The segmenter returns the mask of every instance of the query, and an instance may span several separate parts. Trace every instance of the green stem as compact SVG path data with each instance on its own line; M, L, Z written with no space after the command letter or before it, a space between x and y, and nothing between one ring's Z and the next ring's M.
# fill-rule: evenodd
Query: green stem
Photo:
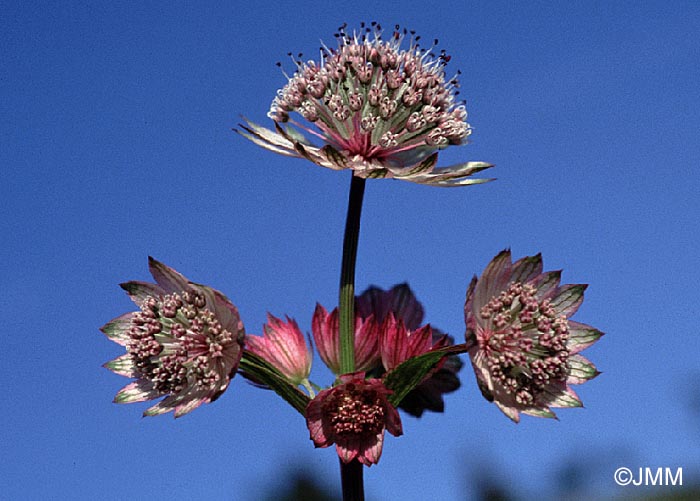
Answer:
M354 290L355 272L362 206L365 186L365 179L352 175L343 245L343 254L341 268L339 300L340 361L340 369L342 374L355 372L354 333L355 320L354 309L355 294ZM364 501L363 466L356 459L345 465L341 459L340 464L343 501Z
M342 485L343 501L364 501L363 472L363 465L356 460L354 460L347 464L342 462L342 460L340 461L341 471L341 479Z
M341 269L339 300L340 361L341 374L351 373L355 371L354 334L354 293L355 270L362 206L366 179L352 175L343 245L343 253Z

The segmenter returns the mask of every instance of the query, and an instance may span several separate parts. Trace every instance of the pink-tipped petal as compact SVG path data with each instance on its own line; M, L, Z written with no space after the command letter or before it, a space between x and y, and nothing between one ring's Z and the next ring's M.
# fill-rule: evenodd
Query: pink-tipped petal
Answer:
M131 327L132 319L134 314L133 312L129 312L114 319L103 326L100 330L109 338L113 341L122 346L126 346L130 338L129 335L129 331Z
M599 340L604 334L604 333L588 325L571 320L568 320L569 334L569 349L570 353L575 354L587 348Z
M408 335L402 321L395 320L394 315L390 313L381 326L380 341L380 348L382 363L387 371L392 370L403 361L404 355L407 351Z
M543 265L541 254L536 254L538 255L521 258L512 265L511 280L517 282L526 282L536 277L542 273Z
M346 441L341 444L336 444L336 450L339 457L345 464L349 463L358 456L358 454L360 451L360 445L358 440L351 439Z
M158 285L140 281L131 281L120 284L121 288L126 291L132 301L136 304L140 306L145 299L149 297L158 297L166 294L163 288Z
M167 293L176 293L189 290L189 282L183 275L166 265L149 256L149 270L159 286Z
M559 287L556 294L556 297L552 299L551 304L557 314L569 317L575 314L583 301L584 292L588 286L584 284L570 284Z
M102 366L119 375L127 377L135 377L138 375L138 371L133 359L129 354L124 354L111 361L107 362Z
M540 300L551 299L557 292L560 282L561 274L561 270L552 271L543 273L528 282L537 290L537 296Z
M476 285L475 292L475 302L478 304L486 304L490 298L494 297L499 292L504 289L509 280L511 267L511 254L510 249L505 249L498 254L487 266Z
M570 369L567 381L570 384L581 384L598 376L600 373L596 368L596 366L585 357L579 354L574 354L569 358L568 363Z
M312 321L312 335L319 355L324 363L336 374L340 373L339 352L339 330L337 309L330 315L325 308L319 304L317 304Z
M578 407L582 407L583 403L574 390L567 386L565 386L556 391L550 391L551 399L549 402L549 407L561 408Z
M427 352L433 348L433 340L432 331L429 325L424 326L412 332L407 329L402 321L395 319L391 311L381 326L380 341L380 348L382 363L384 367L387 371L391 371L410 358L415 357Z
M114 399L114 403L131 403L151 400L160 396L158 392L154 390L154 385L148 381L135 381L122 388L117 394Z
M356 365L356 371L369 371L376 367L380 358L378 347L379 337L379 327L373 316L363 320L356 316L355 342L354 342Z

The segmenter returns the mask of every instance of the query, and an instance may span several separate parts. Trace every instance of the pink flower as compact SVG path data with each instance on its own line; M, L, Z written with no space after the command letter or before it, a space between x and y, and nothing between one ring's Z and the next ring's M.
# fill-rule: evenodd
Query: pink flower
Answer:
M306 417L310 435L316 447L325 448L335 443L338 455L345 464L355 459L367 466L377 463L381 457L385 429L395 436L399 436L403 434L400 418L397 411L387 400L387 395L391 393L379 379L364 379L364 372L340 375L341 385L322 391L308 404Z
M263 336L256 336L250 335L246 336L246 350L264 359L276 368L294 384L298 385L308 379L311 366L311 355L303 335L296 322L288 317L286 322L268 314L268 321L263 330Z
M512 264L510 250L504 250L489 263L480 280L474 277L468 289L465 307L466 334L467 340L476 339L476 345L469 353L479 386L486 398L494 402L512 421L519 422L520 413L541 417L556 417L550 408L567 407L581 407L582 403L570 385L582 383L598 375L595 365L578 353L600 339L603 333L587 325L570 320L582 302L585 285L559 285L561 271L543 272L541 255L523 258Z
M107 368L118 374L137 379L117 392L115 403L128 403L146 401L165 396L166 398L143 412L146 417L174 411L176 418L188 413L205 403L216 400L227 388L238 367L242 353L244 329L236 307L220 292L205 286L192 283L173 269L149 257L149 268L157 284L134 281L121 284L141 311L126 313L100 328L110 339L126 348L127 353L105 364Z
M340 374L340 342L338 309L336 308L329 314L323 306L317 304L312 321L312 334L319 354L324 363L336 374ZM354 346L356 371L361 372L370 370L376 366L381 358L378 348L378 326L373 317L361 318L356 315L355 324L355 341Z
M400 32L398 25L388 40L383 40L381 27L375 23L365 29L364 22L359 33L347 34L343 26L338 36L338 49L323 47L320 63L295 61L297 70L274 100L267 115L275 121L274 131L248 121L238 132L259 146L280 154L309 160L318 165L334 170L351 169L355 175L364 178L393 178L437 186L456 186L483 183L488 179L468 179L471 175L492 166L484 162L472 162L436 169L437 151L448 146L464 144L471 132L464 103L456 100L458 84L456 76L446 80L445 67L450 58L443 51L438 55L433 54L434 46L423 49L412 33L408 49L400 49L408 31ZM308 140L309 136L319 139L323 144L317 147ZM298 122L289 117L292 112L298 114L304 122ZM292 124L282 128L281 123Z

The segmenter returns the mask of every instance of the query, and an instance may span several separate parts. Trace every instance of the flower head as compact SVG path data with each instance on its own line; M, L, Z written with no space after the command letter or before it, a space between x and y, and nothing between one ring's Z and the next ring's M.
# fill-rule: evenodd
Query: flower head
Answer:
M319 354L324 363L336 374L340 374L340 347L339 316L338 307L330 313L322 306L317 304L312 321L312 333ZM357 371L369 371L377 365L380 359L380 354L378 348L378 325L373 317L363 318L356 315L355 322L354 348L355 354L355 365Z
M446 80L445 67L450 58L444 51L436 55L434 46L422 49L412 31L408 49L401 48L408 32L397 27L388 39L383 39L381 27L373 22L371 28L363 25L361 31L349 35L343 26L337 35L338 48L322 47L320 62L295 60L296 71L273 100L268 116L275 121L275 132L248 121L239 132L258 145L280 154L305 159L334 170L351 169L355 175L364 178L393 178L438 186L455 186L482 183L486 179L467 179L473 174L492 166L483 162L471 162L443 168L436 168L438 150L451 145L464 144L471 131L464 104L456 100L458 84L456 76ZM320 147L312 144L302 131L319 139L323 143ZM304 120L298 123L291 117L293 112Z
M391 393L379 379L364 379L364 373L359 372L340 376L341 384L332 388L321 391L308 405L306 418L311 437L316 447L327 447L335 443L338 455L345 464L355 459L367 466L377 463L381 457L385 429L395 436L402 435L402 428L398 411L387 401L387 395Z
M583 383L599 374L594 365L578 353L599 339L603 334L592 327L567 319L575 313L582 302L585 285L559 285L561 271L543 272L541 255L523 258L512 264L510 250L505 250L496 256L489 264L479 280L475 276L468 289L465 307L466 340L475 339L477 343L469 353L481 391L487 399L494 402L513 421L518 422L520 413L541 417L556 417L551 407L580 407L582 403L570 385Z
M244 329L235 306L220 292L205 286L192 283L173 269L149 257L149 267L156 284L132 281L121 285L141 310L127 313L104 325L101 330L111 339L126 348L127 353L105 364L107 368L118 374L137 379L118 392L115 398L115 403L130 403L150 400L165 396L163 400L145 411L144 415L152 416L174 411L177 418L204 404L213 401L223 393L237 369L242 353Z
M308 378L311 366L311 355L303 335L295 321L287 317L286 323L272 315L268 315L268 323L263 327L264 336L256 336L250 335L246 336L246 350L264 359L285 375L293 384L298 385Z

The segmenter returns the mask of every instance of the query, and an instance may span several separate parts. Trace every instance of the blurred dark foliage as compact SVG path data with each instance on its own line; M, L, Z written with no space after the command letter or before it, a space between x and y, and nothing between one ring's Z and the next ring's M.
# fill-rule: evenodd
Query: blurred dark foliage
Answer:
M472 452L469 459L465 461L464 499L471 501L570 500L588 500L609 499L621 501L700 501L700 472L694 471L686 465L677 465L683 467L683 486L618 487L613 482L613 471L622 464L645 464L645 458L638 457L634 450L628 447L611 444L604 451L594 450L572 452L568 458L556 462L551 478L543 479L543 489L536 493L525 491L517 476L518 471L511 471L491 459L488 451ZM275 485L271 486L263 499L267 501L341 501L336 485L324 486L318 483L311 472L303 470L291 470ZM694 423L700 424L700 376L690 377L686 395L681 396Z
M276 485L271 487L263 499L266 501L340 501L340 496L335 496L331 493L331 489L322 486L315 480L310 472L298 470L288 472Z

